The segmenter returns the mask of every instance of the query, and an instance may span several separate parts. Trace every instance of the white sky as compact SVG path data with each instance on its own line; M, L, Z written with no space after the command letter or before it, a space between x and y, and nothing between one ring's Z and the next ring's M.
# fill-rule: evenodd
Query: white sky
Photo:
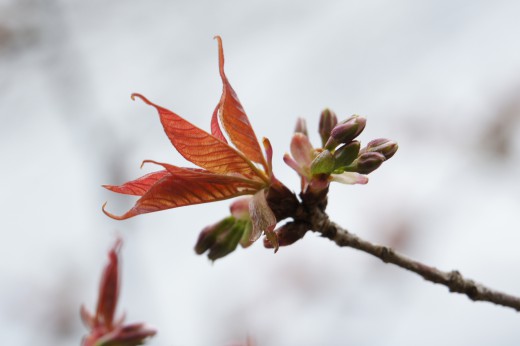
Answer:
M284 1L117 1L1 0L0 11L0 157L2 161L0 207L0 334L5 345L76 345L85 331L79 323L79 304L93 307L102 266L115 234L123 235L123 285L120 309L127 312L129 322L146 321L160 330L151 345L221 345L253 335L259 346L324 345L519 345L518 313L486 303L476 303L356 251L338 248L313 234L274 255L259 244L212 264L192 250L200 229L227 215L228 202L182 208L119 222L106 218L99 209L108 199L110 211L124 212L134 201L102 190L100 184L117 184L138 177L152 168L138 169L143 158L184 164L166 139L154 110L128 97L136 91L207 129L222 88L218 77L216 33L224 38L227 74L259 136L269 137L274 145L276 176L296 190L297 176L282 162L297 116L305 117L317 143L318 114L327 106L344 118L356 112L369 118L362 142L385 136L399 141L400 151L374 175L367 186L332 186L329 213L336 222L370 240L387 244L400 237L406 239L397 246L402 252L445 270L458 269L465 275L500 290L520 296L519 255L520 155L519 125L520 109L520 1L322 1L318 2ZM509 138L507 155L500 156L492 149L496 143L491 124L501 127Z

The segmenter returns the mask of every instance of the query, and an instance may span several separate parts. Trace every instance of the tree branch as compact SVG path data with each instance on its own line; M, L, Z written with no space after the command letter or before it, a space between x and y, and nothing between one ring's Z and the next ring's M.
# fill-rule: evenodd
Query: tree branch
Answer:
M349 247L354 248L372 255L380 259L386 263L390 263L415 273L419 275L428 281L446 286L450 291L463 294L473 301L485 301L499 305L512 308L520 312L520 298L491 289L470 279L465 278L456 270L446 272L414 260L398 253L389 247L377 245L371 243L358 237L335 223L330 221L327 214L321 210L315 209L312 215L310 222L313 231L320 233L325 237L333 241L340 247Z

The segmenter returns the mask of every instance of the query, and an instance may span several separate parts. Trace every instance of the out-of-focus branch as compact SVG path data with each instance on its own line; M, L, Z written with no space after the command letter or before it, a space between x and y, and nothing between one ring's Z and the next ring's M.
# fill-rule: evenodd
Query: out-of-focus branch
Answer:
M449 271L442 271L436 268L417 261L398 253L389 247L373 244L348 231L335 223L330 221L327 214L319 210L315 210L310 221L313 231L320 233L325 237L333 241L340 247L349 247L354 248L372 255L380 259L386 263L390 263L415 273L419 275L428 281L446 286L452 292L460 293L465 295L473 301L485 301L499 305L512 308L520 312L520 298L491 289L470 279L463 277L459 271L455 270Z

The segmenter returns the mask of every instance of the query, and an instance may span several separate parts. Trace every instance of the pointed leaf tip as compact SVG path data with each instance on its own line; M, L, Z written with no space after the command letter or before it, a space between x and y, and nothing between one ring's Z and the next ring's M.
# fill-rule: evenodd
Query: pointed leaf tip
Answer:
M131 95L131 99L135 101L135 99L136 97L140 99L145 103L152 106L156 106L144 96L138 93L132 93Z
M118 216L109 212L105 209L107 204L107 202L105 202L102 207L102 210L105 215L115 220L119 220L119 221L127 219L129 217L125 217L126 214L121 216Z
M219 67L219 71L222 78L223 79L227 79L224 73L224 68L223 70L224 64L224 60L223 45L222 38L218 35L214 36L214 38L215 40L216 38L218 45L218 49Z

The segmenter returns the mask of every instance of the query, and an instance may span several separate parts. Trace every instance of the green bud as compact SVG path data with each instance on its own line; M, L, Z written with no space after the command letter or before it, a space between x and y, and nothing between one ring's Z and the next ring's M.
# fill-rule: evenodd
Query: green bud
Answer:
M397 152L398 148L398 144L394 141L387 139L381 138L370 141L367 145L363 150L363 152L377 152L383 155L387 161L389 159Z
M335 165L335 161L334 157L329 150L323 150L311 163L311 175L324 174L329 174L333 172Z
M358 157L356 164L356 172L363 174L368 174L372 172L381 166L381 164L386 160L383 154L375 152L365 152Z
M341 143L349 143L358 136L364 130L366 123L366 118L356 115L354 115L349 118L336 125L331 132L330 137L325 146L328 150L334 148Z
M237 219L231 216L213 225L207 227L203 229L195 246L195 250L197 254L202 254L209 250L208 256L212 261L223 257L235 250L247 229L247 226L250 221Z
M235 250L245 230L245 222L241 220L237 220L237 222L227 232L220 234L217 238L217 240L214 244L209 250L208 257L210 260L214 261L227 255Z
M294 132L297 133L301 133L308 137L308 134L306 122L304 118L298 118L296 124Z
M195 252L200 255L211 248L216 242L217 238L220 234L228 231L232 227L236 220L234 217L228 217L213 225L205 227L201 232L195 246Z
M360 149L360 141L353 141L338 148L334 153L335 163L335 169L340 169L351 164L357 157L359 153Z
M335 113L328 109L324 109L326 110L323 110L320 117L319 128L319 133L322 141L322 145L325 146L330 136L332 130L336 125L338 121L336 116Z

